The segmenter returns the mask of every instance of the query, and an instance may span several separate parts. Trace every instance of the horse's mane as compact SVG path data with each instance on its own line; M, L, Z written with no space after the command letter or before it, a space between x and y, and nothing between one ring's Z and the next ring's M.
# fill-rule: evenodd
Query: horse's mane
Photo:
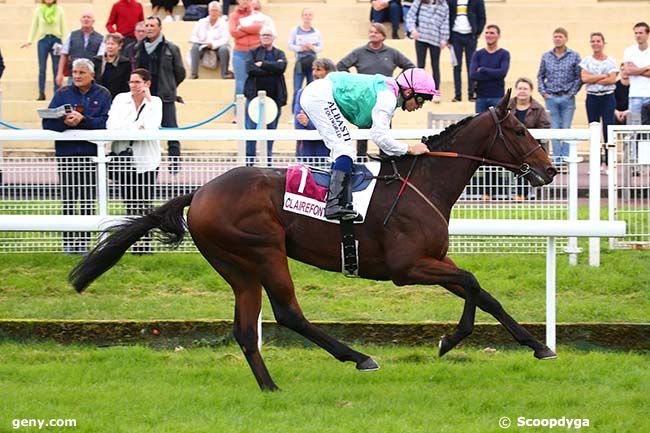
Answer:
M464 118L455 123L448 125L439 135L432 135L423 140L424 144L426 144L430 151L451 151L452 139L463 127L478 115L472 115Z

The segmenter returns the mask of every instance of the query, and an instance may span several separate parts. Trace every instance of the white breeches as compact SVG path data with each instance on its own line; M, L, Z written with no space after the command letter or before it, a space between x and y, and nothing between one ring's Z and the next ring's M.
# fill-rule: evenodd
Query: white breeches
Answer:
M343 116L339 108L334 100L332 82L326 78L312 81L303 91L301 95L300 104L305 113L310 119L317 129L325 144L330 150L330 155L333 160L341 156L349 156L354 162L356 159L356 145L351 139L347 120Z

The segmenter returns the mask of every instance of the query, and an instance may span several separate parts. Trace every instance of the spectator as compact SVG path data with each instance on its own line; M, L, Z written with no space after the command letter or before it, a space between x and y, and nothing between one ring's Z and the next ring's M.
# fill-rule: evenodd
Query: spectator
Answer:
M152 8L152 15L157 16L161 8L165 11L165 18L161 22L169 23L174 21L173 15L173 11L174 7L178 4L178 0L151 0Z
M39 71L38 85L39 93L37 100L42 101L46 100L45 93L45 87L47 58L50 54L52 63L53 83L54 93L59 87L55 79L59 66L61 41L65 31L65 19L63 9L57 4L57 0L41 0L41 4L34 10L33 17L27 42L20 47L25 48L31 46L36 39L38 41L37 48Z
M113 98L118 94L128 91L129 87L128 83L131 72L131 65L128 59L121 55L121 49L123 42L123 38L121 34L117 33L112 33L105 36L104 48L104 54L93 57L95 73L95 82L107 88Z
M302 10L302 24L292 29L290 33L288 46L291 51L295 52L296 56L296 62L294 67L293 80L294 89L292 106L295 106L295 101L297 92L301 87L304 79L308 85L314 79L312 73L312 65L318 54L323 48L322 36L319 31L312 26L314 14L312 9L306 8Z
M400 23L402 19L402 6L400 0L371 0L370 22L375 23L381 23L389 21L391 22L392 32L392 39L400 39L398 34Z
M246 59L247 75L244 91L247 101L247 109L251 100L257 96L258 91L266 90L266 96L274 101L278 108L276 118L267 124L267 129L276 129L281 113L281 108L287 104L287 90L284 75L287 65L287 59L284 52L274 46L275 35L270 27L263 27L260 32L261 45L249 51ZM256 141L246 141L246 158L254 158L256 154ZM246 113L246 129L255 129L257 125ZM267 145L267 155L271 160L273 141L268 140Z
M329 155L329 150L322 140L297 140L296 155L298 160L308 164L315 163L320 161ZM300 105L300 98L303 89L299 89L296 95L293 106L293 112L295 113L294 122L295 129L302 130L317 130ZM314 79L321 79L331 72L336 72L336 67L332 60L325 58L315 59L312 65L312 70Z
M268 16L262 13L262 6L260 0L251 0L251 6L253 10L253 14L249 19L253 21L257 21L261 23L263 27L269 27L276 36L277 34L277 30L274 21ZM248 19L244 20L248 22Z
M109 91L93 81L94 69L92 61L84 58L74 60L72 67L73 84L58 89L48 106L52 109L69 103L73 110L60 119L43 119L42 124L44 129L60 132L71 129L82 129L86 130L105 129L109 110L111 105L111 97ZM94 211L96 192L96 165L92 159L98 155L96 145L88 141L55 141L55 154L57 158L57 167L61 191L62 215L92 215ZM64 232L63 237L63 248L65 253L84 253L88 250L89 232Z
M243 94L247 75L246 58L250 50L260 46L260 39L259 34L262 27L261 23L256 21L244 20L244 23L240 23L241 20L252 15L253 11L251 4L251 0L237 0L237 6L233 12L229 15L228 21L230 33L234 40L234 47L232 56L235 81L235 95Z
M144 20L136 23L134 32L135 40L123 44L122 55L128 59L131 65L131 69L133 70L137 68L135 61L135 54L134 49L137 43L138 43L144 39L146 35L145 23Z
M483 31L486 21L486 17L484 0L447 0L449 5L449 12L450 28L451 32L450 39L451 48L457 63L453 66L454 76L454 91L455 95L452 102L460 102L462 99L461 95L462 81L461 75L463 55L464 54L467 73L467 93L469 101L475 101L476 97L475 92L475 82L471 79L469 74L471 58L476 49L478 40Z
M530 129L546 129L550 128L550 120L545 108L538 102L532 98L533 87L533 82L529 78L521 77L515 82L515 97L511 98L508 107L515 115L520 122ZM516 200L526 200L530 195L530 186L526 180L522 177L518 177L517 181ZM548 152L548 145L546 141L540 140L540 145L542 145L545 151Z
M415 0L406 20L411 31L411 36L415 41L415 46L418 68L424 68L426 60L427 51L429 50L434 81L439 89L441 85L440 70L440 51L446 47L450 36L449 31L449 9L445 0ZM434 102L439 102L439 98L434 98Z
M133 169L122 178L127 180L120 185L121 196L124 202L127 215L143 215L152 209L152 199L161 160L160 140L138 140L136 141L116 141L112 143L112 150L116 155L130 147L133 157ZM158 130L162 119L162 102L160 98L151 95L151 74L145 69L139 68L130 73L129 85L130 91L116 95L109 112L106 128L110 130ZM150 252L150 245L147 243L134 247L134 252Z
M149 70L152 76L150 90L152 95L160 97L163 104L163 112L161 126L174 128L178 126L175 104L177 100L182 101L177 94L177 87L185 79L186 73L178 46L166 39L162 32L162 23L159 17L151 16L145 20L146 37L134 47L134 56L137 67ZM169 168L172 173L176 173L179 168L179 158L181 153L180 142L173 140L168 140L168 155L171 159Z
M505 78L508 72L510 63L510 55L508 51L497 46L500 38L500 29L497 25L491 24L486 27L485 34L486 47L475 52L472 58L470 68L470 79L477 81L477 97L475 105L475 111L479 113L487 111L490 106L495 106L505 94Z
M223 16L229 17L228 16L230 12L229 12L231 1L229 0L222 0L222 12Z
M648 41L650 28L646 22L639 22L633 27L635 38L637 44L626 48L624 52L624 59L626 72L629 77L629 109L631 113L640 114L642 105L647 102L650 102L650 51Z
M480 113L486 111L492 106L496 106L505 93L505 78L509 70L510 56L508 51L497 46L500 38L500 29L497 25L491 24L486 27L485 34L486 47L474 52L470 66L470 78L477 82L476 86L477 98L475 104L475 112ZM488 167L488 172L484 179L473 178L472 183L475 191L482 195L485 200L489 200L499 192L497 188L498 177L496 171ZM491 186L487 189L476 187L481 182L488 182Z
M408 14L411 7L413 3L413 0L401 0L402 6L402 17L407 17ZM404 19L404 33L407 38L410 38L410 29L408 26L408 22L407 24L406 19Z
M106 24L107 33L119 33L124 37L123 46L126 46L136 41L135 32L135 28L138 23L144 20L144 13L142 4L135 0L119 0L113 4Z
M589 37L593 55L584 57L580 62L582 82L586 84L586 107L588 122L601 122L603 134L603 149L601 163L607 164L607 150L604 144L607 140L607 126L614 124L614 113L616 106L616 100L614 94L616 87L617 64L615 60L604 53L605 38L601 32L592 32Z
M644 125L650 125L650 102L647 102L642 105L641 116L641 124Z
M625 69L625 64L621 63L614 93L616 101L616 107L614 113L614 121L616 125L625 125L627 122L627 118L629 114L629 77Z
M356 68L357 72L363 74L379 74L391 77L395 69L399 68L403 70L416 67L404 54L398 50L384 44L386 37L386 29L384 25L380 23L371 23L369 30L369 43L355 49L338 62L336 66L338 71L348 71L352 67Z
M63 85L64 77L72 68L72 62L79 58L85 58L90 60L98 54L103 41L103 36L99 33L95 31L93 26L95 21L94 13L90 11L84 11L80 17L81 28L70 33L63 45L61 49L61 58L58 67L58 72L56 77L56 81L59 86ZM71 84L72 78L70 75L68 83Z
M337 63L337 70L342 71L349 71L350 67L355 67L358 73L372 75L377 74L392 77L394 70L399 67L402 71L416 66L403 54L398 50L384 44L387 35L385 26L380 23L371 23L369 29L369 43L353 50ZM362 156L367 155L367 140L357 140L357 155Z
M550 113L552 128L557 129L570 129L575 109L575 96L581 88L580 69L580 55L566 46L568 39L568 33L564 28L560 27L553 31L554 48L542 55L537 77L539 91L546 101L546 107ZM551 141L553 146L553 156L555 164L564 164L564 158L568 156L569 148L568 143L555 139Z
M228 66L230 59L230 36L228 28L227 18L222 15L221 6L218 1L211 1L208 5L208 16L199 20L194 26L190 40L192 46L190 51L191 67L191 78L196 80L199 76L198 73L199 59L209 50L214 51L221 71L221 78L232 78L235 76L228 70Z

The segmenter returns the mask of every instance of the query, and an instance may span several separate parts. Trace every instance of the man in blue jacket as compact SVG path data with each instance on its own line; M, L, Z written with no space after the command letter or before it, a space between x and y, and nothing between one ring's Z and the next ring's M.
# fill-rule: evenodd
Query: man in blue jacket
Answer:
M68 111L63 118L52 119L43 119L43 129L61 132L71 129L105 129L112 98L108 90L94 82L94 66L91 60L80 58L73 62L72 71L73 85L59 88L49 105L49 109L69 105ZM96 192L96 165L91 158L97 156L97 148L94 143L87 141L66 141L56 140L55 147L63 215L90 215L94 213ZM88 247L89 232L66 232L63 236L63 245L65 253L85 253Z
M498 41L500 37L500 29L497 25L491 24L486 27L485 34L486 47L475 52L472 58L470 68L470 79L477 81L477 98L475 104L475 109L476 113L481 113L488 110L489 106L496 106L505 93L505 78L508 72L510 63L510 55L508 51L502 48L498 47Z

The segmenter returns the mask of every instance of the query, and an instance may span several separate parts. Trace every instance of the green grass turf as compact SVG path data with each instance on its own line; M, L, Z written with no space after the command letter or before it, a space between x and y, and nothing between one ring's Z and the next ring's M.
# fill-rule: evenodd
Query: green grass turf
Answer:
M12 420L36 418L75 419L77 427L39 430L49 432L110 433L289 432L372 432L376 433L417 432L500 432L499 419L507 415L515 424L518 417L588 419L591 432L648 432L647 414L650 373L647 354L586 352L560 347L558 360L537 362L527 350L488 352L469 347L455 350L443 358L436 358L434 348L376 347L357 347L373 356L383 366L380 371L360 374L351 363L341 364L320 349L265 347L263 353L270 371L282 391L278 393L260 393L239 347L231 346L174 351L157 351L142 347L98 347L3 343L0 347L0 432L20 431L37 432L36 428L12 429ZM513 426L508 431L550 431L546 428L524 428Z
M199 254L172 254L139 257L128 255L98 280L82 295L78 295L66 281L67 272L79 261L78 257L53 254L2 255L0 262L0 319L232 319L234 299L231 289ZM462 311L462 300L438 286L418 286L396 287L392 283L346 278L337 273L325 272L297 262L291 262L297 296L308 318L315 320L429 321L457 321ZM579 266L568 265L566 256L558 256L557 283L558 322L618 322L647 323L650 309L650 275L647 271L650 251L602 251L600 268L588 267L586 254L581 255ZM454 258L460 266L474 272L482 286L500 300L506 309L519 321L543 321L545 312L545 258L537 255L459 255ZM263 308L265 319L272 319L271 308L266 302ZM477 321L494 321L489 315L479 312Z

